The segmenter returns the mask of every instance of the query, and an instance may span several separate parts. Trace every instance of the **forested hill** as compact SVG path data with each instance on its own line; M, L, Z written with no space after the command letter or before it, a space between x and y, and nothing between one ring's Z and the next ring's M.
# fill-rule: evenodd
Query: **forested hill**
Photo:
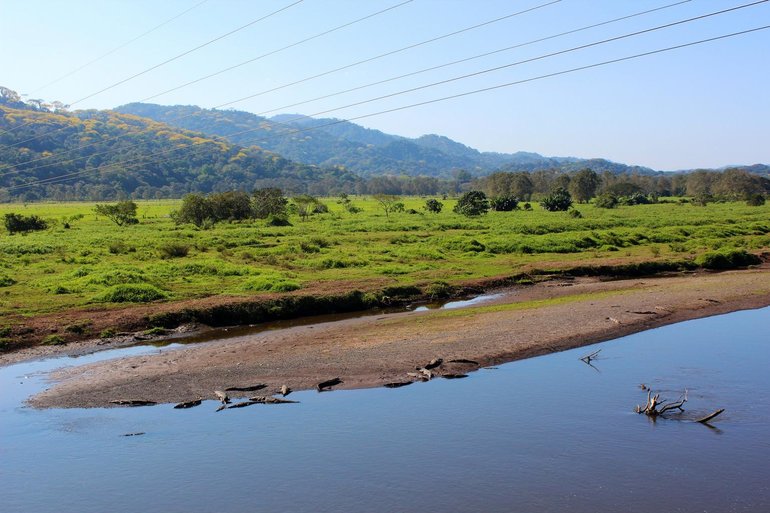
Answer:
M255 145L297 161L309 164L341 166L362 176L398 175L402 174L450 178L460 169L475 175L483 175L497 170L512 171L532 171L546 169L568 172L595 165L598 171L617 173L635 172L642 174L654 174L653 169L634 167L599 159L591 160L572 158L548 158L535 153L520 152L512 154L481 152L443 136L429 135L411 139L365 128L350 122L332 119L316 119L286 114L266 118L242 111L205 109L193 106L164 106L152 104L133 103L119 107L115 111L148 117L178 127L224 137L232 142L246 146Z
M221 191L269 186L278 186L292 192L324 192L350 187L359 179L350 172L335 168L322 168L297 163L258 148L246 148L223 139L176 128L146 118L109 111L52 112L49 107L31 106L20 102L0 101L0 200L33 200L43 198L61 200L88 199L101 200L122 197L149 198L178 197L190 191Z

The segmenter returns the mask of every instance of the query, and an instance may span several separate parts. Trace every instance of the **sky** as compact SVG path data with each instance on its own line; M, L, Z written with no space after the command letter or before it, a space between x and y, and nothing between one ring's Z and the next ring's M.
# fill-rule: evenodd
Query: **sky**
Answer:
M691 0L646 14L557 37L548 37L678 2L673 0L169 0L0 0L0 84L32 98L61 101L75 109L106 109L137 101L238 109L262 115L293 113L354 120L357 124L410 138L432 133L444 135L479 150L503 152L530 151L549 156L600 158L662 170L672 170L770 162L770 29L615 63L543 78L538 77L770 24L770 2L570 52L566 50L745 4L753 1ZM514 46L508 50L375 85L369 84ZM394 51L502 17L507 18L403 51ZM402 107L511 83L504 87L410 108ZM190 85L185 84L249 60L253 61ZM327 72L387 53L391 54L332 73Z

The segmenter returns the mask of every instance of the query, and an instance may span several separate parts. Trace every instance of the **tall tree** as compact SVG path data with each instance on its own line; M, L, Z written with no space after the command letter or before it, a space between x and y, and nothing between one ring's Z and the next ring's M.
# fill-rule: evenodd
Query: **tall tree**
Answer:
M586 168L577 172L571 180L569 184L569 191L576 200L581 203L586 203L596 195L596 192L601 182L599 177L593 170Z

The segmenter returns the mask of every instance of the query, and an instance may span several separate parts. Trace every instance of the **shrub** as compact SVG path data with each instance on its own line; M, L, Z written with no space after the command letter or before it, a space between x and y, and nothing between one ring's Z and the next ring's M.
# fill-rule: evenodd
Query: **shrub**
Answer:
M292 226L292 225L288 218L285 214L270 214L267 218L266 224L269 226Z
M288 199L283 194L282 190L278 188L263 188L254 190L252 197L252 214L255 218L268 220L272 217L276 217L286 219ZM279 225L273 224L273 226L286 226L284 225Z
M758 194L753 194L749 196L746 202L747 206L763 206L766 202L765 196L760 193L756 193Z
M454 291L453 287L447 283L442 281L438 281L428 285L425 289L425 294L429 296L431 299L442 298L446 298L451 296Z
M471 217L486 214L490 207L486 195L481 191L468 191L460 197L453 210L456 213Z
M434 213L440 213L443 208L443 203L442 203L436 199L428 199L425 203L424 209L429 212Z
M10 277L4 275L0 275L0 287L7 287L12 285L16 283L16 281Z
M136 218L137 206L133 201L120 201L113 205L103 204L105 205L97 204L94 208L95 214L105 216L119 226L134 224L139 222L137 218Z
M558 211L566 211L571 207L573 202L570 194L565 188L558 188L553 192L541 200L541 206L546 210L551 212Z
M113 337L117 335L117 330L113 328L106 328L100 332L99 337L103 339L109 338Z
M696 264L707 269L727 269L751 265L755 265L761 263L761 259L755 255L748 252L742 249L732 249L705 253L699 256L696 260Z
M595 198L594 203L597 208L611 209L617 207L619 202L617 197L610 193L605 193L600 195Z
M132 252L136 252L136 248L134 246L130 246L121 241L117 241L108 245L108 249L109 253L114 254L124 254Z
M573 209L568 212L568 215L573 218L581 218L583 217L582 213L578 210L577 209Z
M144 303L168 298L166 293L154 286L149 284L124 284L111 287L100 296L94 299L100 302L126 303L127 302L134 303Z
M20 233L25 233L31 231L37 231L46 229L48 227L47 223L36 215L25 216L23 215L13 213L5 214L5 226L9 234Z
M178 258L185 257L189 254L190 246L180 243L172 242L163 245L158 248L161 258Z
M81 335L90 332L91 321L81 321L67 326L64 328L67 332Z
M502 197L497 197L490 200L490 206L493 211L512 211L517 209L518 205L518 201L515 197L511 196L500 196Z
M42 343L45 345L62 345L66 344L66 342L64 338L59 335L50 335L45 337Z
M242 288L249 291L274 292L287 292L299 289L300 285L281 276L277 275L267 275L250 279L244 284Z
M528 202L526 202L523 206L523 210L528 211L532 211L532 207L530 203Z

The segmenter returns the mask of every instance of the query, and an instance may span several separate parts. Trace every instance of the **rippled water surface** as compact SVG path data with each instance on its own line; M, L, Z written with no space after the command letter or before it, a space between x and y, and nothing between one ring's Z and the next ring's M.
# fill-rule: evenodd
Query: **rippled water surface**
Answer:
M573 512L683 512L770 511L770 308L681 323L585 348L479 371L462 380L436 380L403 388L291 394L301 404L256 406L214 413L217 404L210 401L190 410L174 410L171 405L136 408L54 410L40 411L23 406L23 399L46 385L40 373L64 365L74 365L119 355L160 351L151 347L132 348L77 358L25 363L0 369L0 509L3 513L88 512L444 512L568 511ZM660 420L654 424L631 410L646 399L638 384L645 383L674 399L685 386L689 389L688 415L694 416L723 406L728 410L709 427L688 421ZM593 369L577 358L600 347L602 351Z

